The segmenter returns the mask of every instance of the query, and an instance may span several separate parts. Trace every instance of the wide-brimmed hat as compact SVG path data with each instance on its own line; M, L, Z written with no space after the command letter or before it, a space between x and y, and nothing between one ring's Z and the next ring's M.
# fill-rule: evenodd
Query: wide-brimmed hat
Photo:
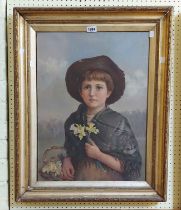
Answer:
M68 68L65 79L68 92L73 98L82 103L82 99L80 95L80 88L79 90L80 84L80 79L82 74L85 74L86 71L91 70L100 70L104 71L109 74L112 78L114 84L114 88L111 94L107 100L106 102L107 104L111 104L115 102L123 95L125 87L125 79L124 72L108 57L104 55L100 56L89 58L82 59L75 62Z

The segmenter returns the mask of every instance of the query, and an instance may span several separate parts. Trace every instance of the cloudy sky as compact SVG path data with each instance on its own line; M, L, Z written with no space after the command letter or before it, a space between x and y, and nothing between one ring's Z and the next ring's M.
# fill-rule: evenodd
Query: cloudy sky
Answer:
M114 109L120 112L129 111L146 111L148 64L149 38L148 32L99 32L95 33L77 32L39 32L37 35L37 81L38 103L38 120L57 119L64 121L71 113L77 109L78 103L67 94L65 83L65 74L68 67L75 61L84 58L92 57L100 55L108 55L125 73L126 83L126 87L124 95L120 100L111 106Z

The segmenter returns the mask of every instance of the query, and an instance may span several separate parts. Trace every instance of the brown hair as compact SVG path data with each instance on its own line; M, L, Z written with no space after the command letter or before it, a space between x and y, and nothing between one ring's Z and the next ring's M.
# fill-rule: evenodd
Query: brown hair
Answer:
M94 70L89 70L85 72L86 73L82 75L80 79L80 87L81 89L82 82L85 80L91 81L92 80L104 81L106 84L108 91L111 91L112 92L114 88L114 84L112 78L109 74L102 70L96 69L92 69Z

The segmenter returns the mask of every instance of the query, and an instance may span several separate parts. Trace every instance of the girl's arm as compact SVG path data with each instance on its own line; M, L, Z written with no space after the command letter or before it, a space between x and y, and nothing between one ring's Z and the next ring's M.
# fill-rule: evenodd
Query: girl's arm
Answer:
M72 164L71 159L70 157L65 157L63 161L63 167L62 165L63 175L63 179L66 180L73 180L74 176L74 168Z
M85 148L87 156L94 159L98 160L112 169L121 173L123 172L124 167L122 162L114 157L108 154L104 153L101 151L100 150L94 142L90 140L91 142L91 144L87 143L85 144Z

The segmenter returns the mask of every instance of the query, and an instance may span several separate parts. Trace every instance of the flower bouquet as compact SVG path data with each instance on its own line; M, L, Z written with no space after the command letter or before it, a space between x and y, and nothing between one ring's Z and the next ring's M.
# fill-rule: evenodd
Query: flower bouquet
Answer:
M99 131L95 126L95 124L91 122L92 123L88 123L87 125L76 124L72 124L70 128L71 131L73 131L74 135L78 137L80 139L78 140L82 140L85 137L87 137L87 141L89 141L89 138L91 133L98 134L99 132Z
M39 171L40 174L44 179L53 181L57 181L61 180L62 174L63 176L62 169L62 162L61 160L62 158L65 154L65 150L63 147L53 146L47 149L46 149L43 155L43 162L42 166Z

